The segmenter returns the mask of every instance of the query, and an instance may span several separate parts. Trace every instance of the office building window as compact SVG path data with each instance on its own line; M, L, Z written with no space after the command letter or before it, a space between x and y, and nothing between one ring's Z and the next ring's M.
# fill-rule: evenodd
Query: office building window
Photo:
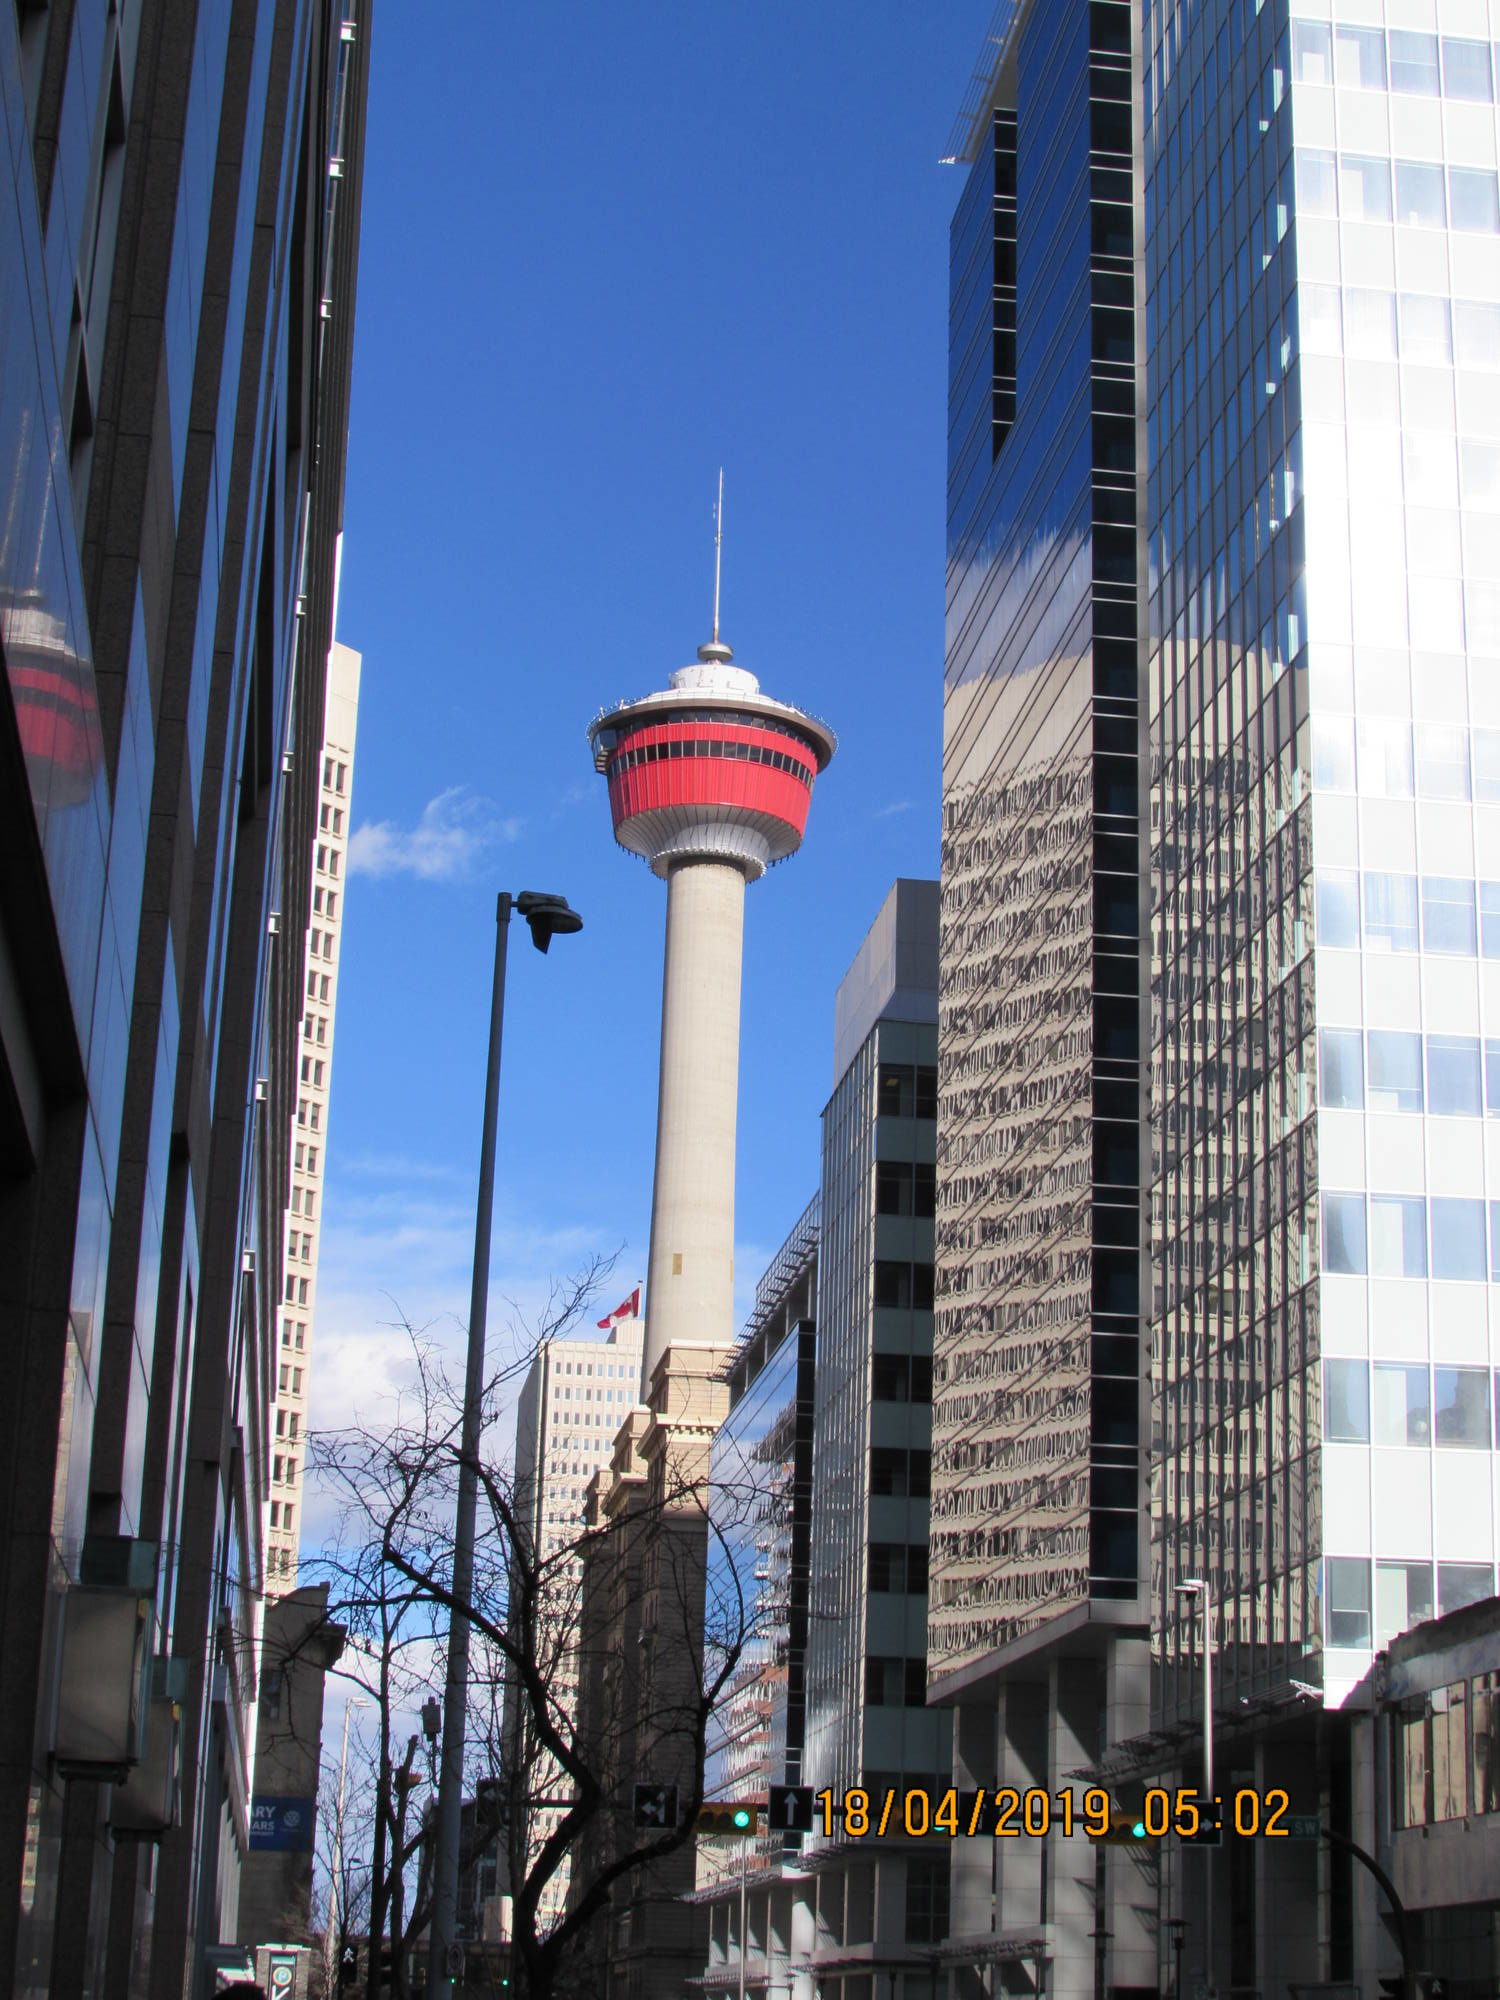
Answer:
M932 1217L935 1210L935 1168L932 1164L885 1160L876 1162L876 1205L878 1213Z
M933 1304L934 1288L934 1266L927 1262L907 1263L889 1260L876 1260L874 1268L874 1303L878 1308L930 1310Z
M1428 1109L1435 1115L1480 1117L1483 1107L1480 1046L1478 1038L1433 1036L1427 1042Z
M1451 225L1454 229L1490 234L1500 233L1500 190L1493 170L1455 167L1448 168L1448 182Z
M1429 1204L1432 1250L1431 1271L1434 1278L1478 1281L1483 1282L1486 1276L1486 1254L1484 1204L1476 1199L1434 1197Z
M950 1890L950 1864L949 1855L912 1853L906 1861L905 1938L910 1945L937 1945L947 1937L949 1924Z
M1396 93L1439 96L1441 88L1437 39L1435 35L1408 31L1392 30L1389 37L1390 87Z
M1370 1441L1369 1365L1361 1360L1329 1359L1324 1361L1324 1435L1327 1440L1366 1443Z
M1422 1278L1428 1275L1425 1204L1421 1197L1371 1194L1368 1205L1369 1271L1371 1276L1384 1277Z
M1365 1648L1371 1644L1371 1593L1370 1564L1366 1558L1327 1557L1324 1564L1325 1602L1325 1637L1330 1647Z
M1380 28L1339 25L1334 32L1335 82L1346 87L1381 90L1386 89L1386 55L1384 34Z
M1467 731L1462 728L1444 724L1418 724L1415 733L1417 789L1420 797L1467 800L1471 794Z
M1363 888L1364 939L1367 950L1412 953L1419 949L1418 884L1415 876L1377 872L1365 874Z
M1433 1574L1431 1561L1381 1561L1376 1563L1376 1626L1374 1643L1378 1649L1387 1646L1392 1639L1433 1615Z
M1328 948L1357 948L1360 942L1359 889L1357 874L1351 870L1319 869L1316 878L1316 919L1318 944Z
M1428 1373L1425 1365L1377 1362L1373 1369L1372 1419L1373 1441L1377 1445L1426 1447L1432 1442Z
M1362 1195L1325 1192L1322 1197L1322 1263L1324 1271L1336 1274L1365 1275L1368 1257L1364 1199Z
M868 1705L925 1707L927 1666L925 1656L905 1657L870 1655L865 1660L865 1698Z
M1320 1103L1324 1108L1361 1110L1364 1104L1362 1035L1359 1030L1323 1029L1319 1036L1318 1094Z
M1474 957L1477 947L1475 883L1461 878L1422 877L1422 940L1427 950Z
M936 1117L936 1066L887 1063L879 1064L877 1086L877 1115L931 1119Z
M869 1589L878 1593L925 1593L928 1581L928 1552L925 1544L873 1543L869 1547L868 1567Z
M1446 223L1446 207L1442 167L1437 165L1409 162L1397 162L1395 168L1395 218L1398 223L1414 226L1442 228Z
M930 1357L896 1354L876 1354L872 1361L872 1396L876 1401L930 1403L932 1399L932 1365Z
M1433 1371L1433 1432L1435 1444L1440 1447L1488 1450L1491 1444L1490 1380L1489 1371L1483 1368L1439 1366Z
M1382 718L1361 718L1358 723L1359 780L1362 791L1385 797L1411 797L1414 791L1414 765L1412 731L1408 723Z
M872 1495L921 1498L930 1496L930 1451L874 1446L870 1454L870 1488Z

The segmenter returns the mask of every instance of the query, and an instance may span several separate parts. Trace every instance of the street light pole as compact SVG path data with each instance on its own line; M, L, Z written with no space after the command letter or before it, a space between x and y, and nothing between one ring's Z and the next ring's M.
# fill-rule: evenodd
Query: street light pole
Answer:
M1214 1813L1213 1652L1212 1598L1207 1581L1201 1578L1190 1578L1178 1583L1176 1589L1178 1596L1200 1599L1203 1622L1203 1726L1202 1733L1204 1814ZM1206 1845L1203 1849L1204 1879L1204 1987L1207 2000L1214 2000L1214 1965L1213 1848Z
M359 1697L350 1697L344 1708L334 1833L334 1860L330 1893L330 1931L335 1952L342 1953L342 1926L348 1915L342 1897L344 1856L344 1832L349 1722L352 1709L370 1706L369 1700Z
M739 1942L740 1946L739 1963L738 2000L745 2000L746 1991L747 1923L747 1885L749 1840L741 1841L740 1897L739 1902Z
M441 1772L436 1813L428 2000L452 2000L452 1949L455 1943L468 1680L470 1622L463 1609L472 1594L478 1483L478 1455L482 1432L487 1306L491 1249L495 1159L509 927L513 907L530 925L534 944L545 953L552 935L578 931L583 922L562 897L525 892L517 897L503 891L498 894L490 1025L455 1516L452 1588L441 1742Z

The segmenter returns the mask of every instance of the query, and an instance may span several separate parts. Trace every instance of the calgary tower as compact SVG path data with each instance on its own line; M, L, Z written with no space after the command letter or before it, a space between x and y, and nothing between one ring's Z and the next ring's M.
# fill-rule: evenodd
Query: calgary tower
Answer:
M755 675L734 664L731 648L719 640L717 573L713 636L691 664L670 675L667 689L603 712L588 730L596 767L606 777L616 840L668 883L656 1158L648 1270L643 1384L649 1388L657 1361L676 1342L729 1344L733 1336L734 1185L744 887L801 846L815 778L835 753L836 738L823 723L762 693Z

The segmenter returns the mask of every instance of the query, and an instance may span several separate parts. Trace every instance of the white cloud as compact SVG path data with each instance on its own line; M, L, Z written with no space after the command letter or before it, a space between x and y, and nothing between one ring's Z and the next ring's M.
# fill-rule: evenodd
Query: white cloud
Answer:
M381 876L404 873L426 880L450 880L464 875L477 860L495 846L518 838L523 822L499 815L492 801L474 794L466 786L455 786L441 792L427 803L414 827L403 829L392 821L370 821L356 828L349 842L348 873Z
M877 820L899 815L911 810L914 802L909 799L901 799L887 804L875 810L873 815Z

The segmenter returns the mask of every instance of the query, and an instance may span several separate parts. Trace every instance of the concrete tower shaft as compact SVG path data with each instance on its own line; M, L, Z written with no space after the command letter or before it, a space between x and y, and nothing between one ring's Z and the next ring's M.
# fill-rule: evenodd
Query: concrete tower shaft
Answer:
M607 778L615 838L668 882L657 1136L642 1382L648 1388L658 1360L674 1343L729 1343L733 1336L734 1195L744 886L801 846L815 778L835 753L835 738L823 723L761 693L755 676L733 665L730 647L716 642L700 648L698 662L672 675L668 689L600 714L589 730L596 768Z
M746 879L741 867L726 861L678 861L668 873L658 1118L646 1303L645 1380L662 1352L674 1344L729 1338L733 1329L733 1237L743 919Z

